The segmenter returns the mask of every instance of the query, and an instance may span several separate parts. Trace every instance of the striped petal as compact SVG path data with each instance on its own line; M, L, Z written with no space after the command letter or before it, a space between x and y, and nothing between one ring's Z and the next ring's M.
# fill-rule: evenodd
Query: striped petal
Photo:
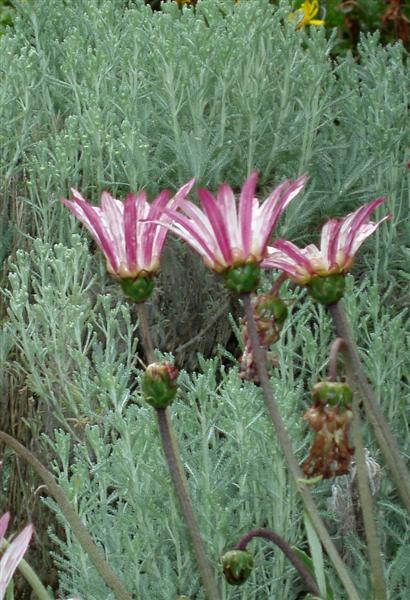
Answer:
M119 262L115 254L114 246L112 240L111 240L103 222L100 209L92 206L85 201L77 198L73 201L69 201L64 199L62 201L89 231L109 262L113 270L116 271L119 267Z
M261 207L260 218L262 225L259 235L261 247L265 248L274 229L283 211L288 205L299 193L304 187L308 179L305 174L292 182L286 181L280 185L270 194Z
M239 205L239 226L241 234L242 242L241 246L244 256L248 256L251 252L251 245L252 223L255 193L258 176L258 171L253 171L244 184L241 190Z
M214 240L209 236L192 220L178 212L165 209L165 213L173 220L170 223L164 222L159 223L180 237L186 242L204 258L210 262L215 262L216 258Z
M361 207L354 212L349 214L343 221L340 232L339 243L339 250L346 256L351 256L351 249L355 236L359 231L362 224L367 222L370 215L378 206L384 202L385 198L384 197L380 197Z
M28 525L23 530L10 544L4 553L0 561L0 600L3 599L11 579L27 548L33 533L33 529L32 525Z
M277 269L284 272L294 280L303 283L305 279L310 278L310 272L305 270L300 263L286 253L273 247L267 247L267 257L261 262L261 267L267 269Z
M186 201L186 197L191 190L195 182L195 178L192 179L182 186L170 200L166 206L171 210L177 210L182 202ZM167 229L157 225L154 244L153 253L156 257L159 257L162 251L165 241L167 233ZM161 220L165 217L163 210L161 210L159 216Z
M233 260L231 248L229 242L229 236L226 224L215 198L213 196L208 190L202 188L198 190L198 195L200 199L202 208L207 216L212 227L216 242L224 260L227 265L232 264L232 260Z
M0 519L0 541L3 539L7 529L9 522L10 518L10 514L11 513L7 512Z

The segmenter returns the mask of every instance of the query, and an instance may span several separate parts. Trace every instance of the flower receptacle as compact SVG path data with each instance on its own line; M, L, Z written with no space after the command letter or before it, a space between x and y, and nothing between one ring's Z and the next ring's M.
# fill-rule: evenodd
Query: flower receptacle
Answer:
M309 282L308 287L309 293L315 300L324 305L329 305L337 303L342 298L344 294L346 284L345 281L345 275L341 273L324 276L316 276Z
M151 295L154 288L154 281L152 277L139 277L136 279L132 279L128 278L120 280L121 287L125 295L132 300L136 302L143 302Z
M231 290L238 294L251 292L256 290L258 286L260 278L260 269L257 263L249 263L231 268L224 273L226 286Z

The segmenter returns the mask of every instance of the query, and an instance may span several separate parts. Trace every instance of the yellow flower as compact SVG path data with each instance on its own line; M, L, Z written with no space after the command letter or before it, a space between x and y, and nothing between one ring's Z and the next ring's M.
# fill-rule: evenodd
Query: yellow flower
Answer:
M292 20L295 18L301 19L300 20L297 26L298 30L308 25L314 25L319 26L323 25L325 21L321 19L317 19L313 18L319 13L319 7L318 0L305 0L297 11L291 13L290 18Z

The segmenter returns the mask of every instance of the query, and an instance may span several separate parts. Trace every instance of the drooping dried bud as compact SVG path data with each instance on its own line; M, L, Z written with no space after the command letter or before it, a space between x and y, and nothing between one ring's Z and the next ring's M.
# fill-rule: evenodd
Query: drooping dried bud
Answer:
M253 557L249 552L241 550L232 550L224 554L221 558L224 575L228 583L232 585L241 585L247 580L252 570L254 562Z
M231 268L224 273L226 286L230 289L238 294L251 292L256 290L258 286L260 278L260 269L257 263L249 263Z
M172 403L177 393L177 385L176 381L178 376L178 370L170 363L164 362L162 363L152 363L147 367L142 379L141 388L146 402L155 408L164 408Z
M315 276L308 284L308 290L310 294L315 300L324 305L330 305L336 303L343 297L346 283L345 280L345 275L341 273L324 276Z
M139 277L136 279L131 279L129 278L121 279L120 282L121 287L125 295L132 300L136 302L142 302L146 300L151 294L154 288L154 281L153 277Z
M349 429L352 416L352 412L349 408L327 404L323 405L318 402L306 411L304 417L315 431L315 437L308 456L303 465L303 470L306 476L311 477L322 476L324 479L346 474L355 449L349 445Z
M334 406L339 405L342 409L351 406L353 395L352 391L348 384L343 382L327 381L323 381L315 384L311 392L315 401L323 406L327 404Z

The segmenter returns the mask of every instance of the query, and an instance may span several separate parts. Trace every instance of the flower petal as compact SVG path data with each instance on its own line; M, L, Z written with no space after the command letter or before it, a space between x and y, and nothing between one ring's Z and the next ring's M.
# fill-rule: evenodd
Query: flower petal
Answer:
M101 209L92 206L84 200L77 198L72 201L64 199L61 200L90 232L98 245L111 265L114 271L119 268L119 262L115 254L115 250L114 245L106 229L106 226L103 220Z
M239 227L241 234L242 242L241 246L245 257L249 256L251 252L252 230L252 221L255 195L256 185L258 177L258 171L253 171L242 186L239 203Z
M4 553L0 561L0 600L4 597L6 590L13 575L27 548L33 533L33 525L28 525L23 530L10 544Z
M233 258L229 241L229 236L226 225L221 210L220 210L216 200L210 192L203 188L198 189L198 195L200 199L202 207L207 216L212 227L216 242L218 246L223 258L227 265L232 263Z

